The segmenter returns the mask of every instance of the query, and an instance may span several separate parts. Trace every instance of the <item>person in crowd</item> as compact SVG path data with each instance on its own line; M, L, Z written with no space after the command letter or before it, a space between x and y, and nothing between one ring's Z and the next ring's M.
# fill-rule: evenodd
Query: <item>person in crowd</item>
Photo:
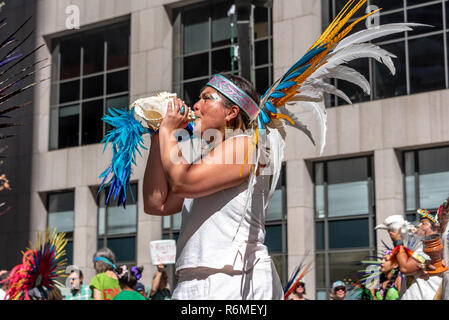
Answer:
M68 280L70 285L70 292L67 293L64 300L90 300L92 293L91 289L86 285L83 282L84 279L82 271L79 269L71 269Z
M157 266L157 271L153 279L152 286L150 292L150 299L153 300L169 300L171 296L170 291L170 289L168 283L168 277L163 264L161 264Z
M438 216L440 220L441 240L443 244L444 248L443 253L443 258L446 263L449 261L449 201L448 197L440 206L438 212ZM440 300L449 300L449 270L444 272L442 276L443 278L442 282L435 298L433 299Z
M96 274L92 280L89 287L92 291L92 300L112 300L120 291L120 287L116 273L113 271L116 269L115 260L116 262L115 255L109 248L102 248L95 253L93 259L94 269L96 270Z
M293 291L293 296L288 300L310 300L305 297L306 293L305 283L302 281L300 281L296 286L296 287Z
M111 300L146 300L141 294L134 289L137 284L138 280L142 277L143 266L134 266L130 269L125 265L118 267L115 271L117 275L121 290L122 291Z
M6 292L8 289L8 281L5 280L9 277L9 272L6 270L1 270L0 273L0 300L6 300Z
M404 244L400 230L394 231L389 230L389 233L395 248L394 252L398 252L393 256L393 261L397 261L401 273L410 278L403 282L401 290L401 300L433 300L442 282L442 275L435 275L429 276L428 271L436 269L433 266L426 263L426 256L424 253L421 241L413 253L407 250ZM439 233L440 227L437 214L432 214L429 210L421 209L417 209L420 216L420 222L417 229L416 235L422 239L431 235Z
M330 299L333 300L344 300L346 296L346 286L344 282L342 281L337 281L332 284L332 289L330 295Z
M136 286L134 288L135 292L136 291L143 296L146 300L148 299L145 287L141 282L137 282Z
M398 300L401 288L401 279L399 267L398 263L391 260L392 250L386 250L383 256L380 264L380 268L381 274L378 282L371 290L372 296L374 300Z

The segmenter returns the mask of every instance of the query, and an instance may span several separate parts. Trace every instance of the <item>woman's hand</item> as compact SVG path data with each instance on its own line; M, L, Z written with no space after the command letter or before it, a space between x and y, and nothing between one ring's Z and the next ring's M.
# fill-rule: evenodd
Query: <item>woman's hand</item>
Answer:
M182 100L178 98L174 98L173 101L168 103L167 110L166 114L160 125L160 130L167 130L171 132L177 129L184 129L189 123L188 119L189 109ZM184 108L182 115L181 113L181 108Z

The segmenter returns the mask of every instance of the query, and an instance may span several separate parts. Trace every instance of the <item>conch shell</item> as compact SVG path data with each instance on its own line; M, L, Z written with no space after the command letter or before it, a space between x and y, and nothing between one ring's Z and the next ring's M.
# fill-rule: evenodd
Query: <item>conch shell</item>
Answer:
M157 94L157 95L136 100L131 106L135 108L135 114L146 121L149 126L151 126L153 130L157 130L160 124L166 113L168 103L178 96L175 94L177 93L161 92ZM189 113L188 117L189 121L193 121L196 117L193 111L189 108L185 107Z

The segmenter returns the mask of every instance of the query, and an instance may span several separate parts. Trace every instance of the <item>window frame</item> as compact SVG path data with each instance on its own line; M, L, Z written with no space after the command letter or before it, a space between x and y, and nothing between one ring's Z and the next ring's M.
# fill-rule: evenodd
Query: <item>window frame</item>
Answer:
M417 221L418 217L417 209L421 208L420 183L420 175L419 156L419 152L424 151L430 150L445 149L449 148L449 145L444 145L440 146L434 147L409 150L404 150L402 153L402 161L403 165L402 168L403 178L404 202L405 214L408 221L413 222ZM406 163L405 158L407 153L413 153L414 171L413 173L414 181L415 208L411 210L407 208L407 190L406 177L411 176L406 174ZM424 208L433 213L437 213L438 207L433 208ZM441 198L441 202L445 201ZM449 197L449 191L448 194Z
M51 87L50 118L49 151L100 143L101 139L97 142L93 143L83 143L83 104L95 101L102 100L103 106L103 116L108 110L107 100L114 98L128 96L128 105L131 91L130 84L131 79L130 75L131 69L131 24L130 19L91 29L52 40L52 66ZM80 47L80 65L79 76L68 78L61 80L61 60L60 43L70 38L79 39L92 34L105 33L111 28L120 27L127 28L128 32L128 66L108 69L108 40L104 38L103 47L103 67L102 71L91 73L84 75L84 48L82 44ZM71 146L59 147L59 123L60 117L59 113L62 108L76 105L78 109L78 144ZM122 71L127 71L128 75L127 84L128 90L109 94L107 92L107 76L117 73ZM103 93L97 96L88 98L83 98L83 82L88 79L94 78L99 76L103 76ZM79 86L78 99L68 102L60 103L60 89L61 85L73 81L79 81ZM102 139L106 135L107 125L103 122L102 135ZM52 113L54 112L58 113L53 118Z
M129 186L135 186L137 191L135 195L134 195L136 203L135 202L136 210L136 224L135 222L136 231L131 233L132 232L117 234L108 235L108 212L109 206L104 205L105 212L104 213L104 228L105 226L104 234L100 235L99 233L100 219L100 209L104 207L102 207L101 201L105 201L106 194L107 188L104 189L97 199L97 217L96 240L96 244L97 250L102 249L98 247L98 243L100 240L103 241L103 247L108 247L108 239L115 239L135 237L135 246L134 250L135 256L135 260L130 260L119 261L116 253L116 259L118 264L125 264L127 265L136 264L138 259L138 232L139 222L138 215L139 217L138 186L138 181L131 181ZM104 199L102 194L105 194ZM113 201L111 197L110 201Z
M198 8L205 7L209 8L207 2L204 1L176 9L173 20L173 33L174 31L173 44L174 51L173 58L173 81L172 86L179 96L184 97L185 93L184 84L194 83L198 81L204 81L204 84L214 74L212 68L212 57L213 53L222 50L227 49L231 50L232 43L215 47L212 46L212 17L209 13L208 20L208 29L209 45L207 49L184 54L183 42L184 26L182 19L182 15L186 12ZM253 31L250 35L251 49L251 77L250 81L257 86L256 79L256 72L268 67L268 82L270 85L273 81L273 72L274 68L273 55L273 22L272 9L268 9L268 36L255 39L254 34L254 14L255 6L251 5L251 28ZM203 76L188 78L184 78L183 69L184 71L184 58L192 56L208 53L208 74ZM259 65L255 65L256 60L254 46L264 41L268 41L268 63ZM241 75L239 66L233 73ZM232 74L231 70L225 72L225 74ZM222 3L228 0L217 0ZM192 108L195 101L192 101Z
M391 14L403 12L404 16L404 22L408 22L408 10L426 7L438 4L441 4L443 25L441 30L424 32L417 35L409 35L410 32L405 32L403 36L387 40L381 40L374 41L375 44L381 46L399 43L404 44L406 92L402 94L375 98L376 90L376 85L374 75L374 64L379 62L369 59L369 78L367 79L371 85L371 94L367 97L363 92L363 96L369 98L365 100L354 99L352 103L361 103L378 100L396 97L435 91L449 88L449 48L448 44L449 30L449 17L447 17L449 6L449 0L432 0L419 4L407 6L407 0L403 0L403 5L401 8L383 11L380 12L380 17ZM443 41L444 75L444 87L416 92L411 92L411 80L410 52L409 48L411 40L426 38L438 35L443 35ZM322 0L322 26L323 30L328 26L328 22L331 21L331 17L335 17L336 13L335 0ZM335 96L326 95L325 99L327 108L343 106L348 104ZM367 5L375 4L375 0L367 0ZM355 92L362 92L361 88L357 88ZM352 18L349 22L354 22L357 18ZM335 80L335 84L338 89L338 80Z
M72 256L68 258L68 265L73 264L74 258L74 254L75 232L75 202L76 190L74 189L63 189L65 190L60 190L48 192L46 194L46 209L47 213L46 218L46 226L50 228L49 220L51 212L49 207L50 203L50 197L55 195L67 193L73 193L73 229L70 233L66 232L63 232L66 234L65 238L68 242L72 244ZM52 228L49 232L53 232Z
M368 155L320 161L313 162L313 175L314 193L313 197L314 201L314 226L316 231L317 223L323 223L323 233L324 249L317 249L317 235L315 234L314 242L315 256L316 261L318 255L324 255L324 281L325 287L320 287L318 280L319 276L317 271L315 275L316 290L315 288L316 295L320 291L326 292L326 297L328 297L331 285L330 262L330 255L334 253L347 253L368 252L369 256L373 256L377 249L377 241L374 229L376 222L375 184L374 159L374 155ZM334 161L361 159L363 158L367 159L366 163L367 167L368 195L368 202L369 214L350 215L334 217L329 217L328 207L328 163ZM329 222L335 221L356 220L359 219L368 219L369 243L369 247L330 248L329 243ZM324 209L324 217L319 219L316 206L317 202L317 192L316 173L318 164L323 165L322 178L323 193Z

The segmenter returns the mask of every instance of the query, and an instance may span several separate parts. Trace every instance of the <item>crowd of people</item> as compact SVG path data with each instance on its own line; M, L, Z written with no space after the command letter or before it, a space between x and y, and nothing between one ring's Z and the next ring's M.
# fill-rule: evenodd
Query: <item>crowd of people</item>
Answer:
M171 296L170 288L168 284L168 277L163 264L158 265L156 274L154 276L151 287L147 287L140 281L142 278L143 266L133 266L129 268L127 265L123 265L117 266L115 254L108 248L102 248L96 252L93 258L93 266L96 273L88 285L84 281L84 274L78 267L68 268L67 281L67 293L63 296L63 288L54 287L51 290L37 286L28 292L32 300L38 300L169 300ZM8 281L9 272L3 269L0 273L0 300L8 300L7 292L9 285Z
M374 268L367 268L366 275L354 284L339 280L332 284L329 294L330 300L447 300L448 270L441 273L435 273L436 267L426 253L422 240L436 237L440 239L443 246L440 265L445 270L448 253L448 228L449 212L448 198L440 207L438 212L433 213L428 210L418 210L420 221L415 232L411 235L399 230L388 230L393 247L386 247L381 253L376 261L372 261L366 264ZM159 264L152 280L151 286L147 287L142 283L143 266L137 266L117 265L116 258L114 252L108 248L102 248L93 255L93 267L96 273L89 284L85 284L83 272L79 268L68 269L67 280L68 290L64 297L59 289L45 290L37 287L30 290L29 294L33 299L66 300L169 300L172 296L165 265ZM303 279L295 283L290 296L286 300L310 300L306 295L306 285ZM0 273L0 300L7 299L8 281L9 272L3 269Z

